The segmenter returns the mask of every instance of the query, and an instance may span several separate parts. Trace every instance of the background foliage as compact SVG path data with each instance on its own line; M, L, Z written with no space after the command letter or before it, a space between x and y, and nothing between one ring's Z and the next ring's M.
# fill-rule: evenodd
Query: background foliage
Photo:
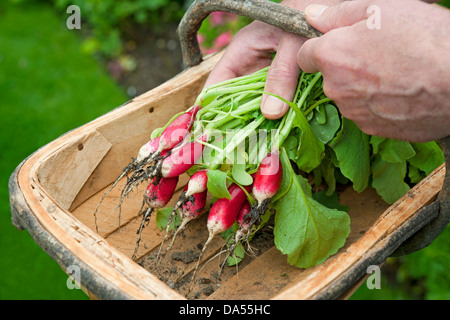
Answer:
M83 43L83 50L89 53L100 52L108 57L116 57L123 53L123 44L128 32L132 33L137 28L151 29L153 33L160 33L168 23L178 22L184 13L189 3L183 0L123 0L119 1L111 0L54 0L55 8L61 12L65 12L66 8L70 5L75 5L79 6L84 20L89 23L91 29L90 33Z
M148 38L163 32L167 25L176 24L191 1L173 0L6 0L0 3L0 125L2 129L0 161L0 299L87 299L80 290L68 290L66 286L67 276L59 266L39 248L26 231L19 232L10 222L8 179L16 166L24 159L40 147L68 131L83 124L120 105L129 99L123 88L111 78L107 71L105 60L127 57L127 46L132 40L137 46L141 37ZM351 299L450 299L450 276L447 270L450 266L450 230L448 226L429 247L405 257L390 258L382 268L382 290L370 290L363 284ZM214 14L206 20L199 32L204 54L222 49L228 42L233 34L249 21L245 19L221 14ZM80 5L84 27L79 33L67 29L65 23L68 16L66 9L69 4ZM136 65L131 60L121 59L131 72ZM450 0L446 0L440 3L450 8Z

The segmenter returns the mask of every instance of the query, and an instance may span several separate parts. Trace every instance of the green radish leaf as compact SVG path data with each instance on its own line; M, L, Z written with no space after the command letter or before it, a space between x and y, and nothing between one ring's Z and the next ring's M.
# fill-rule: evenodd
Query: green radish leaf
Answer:
M253 179L251 175L250 174L246 172L246 165L244 164L234 164L232 168L232 177L238 184L246 186L250 185L253 183Z
M227 188L227 172L224 172L220 170L208 170L207 175L208 176L207 187L208 191L215 197L219 199L224 198L231 199L231 196Z
M341 120L336 107L330 104L326 104L328 105L318 107L324 107L320 117L313 117L309 123L314 134L321 142L325 144L332 140L339 129L341 125ZM323 116L325 120L322 119Z
M370 136L370 143L372 146L373 154L377 154L379 151L380 145L387 139L383 137L374 136Z
M404 181L406 173L406 161L394 163L384 161L380 155L376 155L373 161L372 172L372 186L387 204L392 204L409 191L410 187Z
M299 146L299 138L301 133L300 129L296 127L297 128L293 128L288 136L284 141L282 145L282 147L286 149L287 154L290 159L296 159L297 155L297 151Z
M436 141L430 141L432 142L418 143L411 143L416 153L414 157L408 159L408 162L428 175L445 161L445 158L442 149Z
M307 268L312 267L326 260L330 256L338 251L345 243L350 231L350 219L346 212L335 209L328 208L313 199L311 195L311 188L305 178L296 175L291 166L284 150L282 150L281 157L283 166L283 170L288 172L292 180L289 190L277 201L272 205L276 211L274 232L275 238L275 245L283 254L287 254L289 263L300 268Z
M314 172L315 185L318 186L322 183L322 178L328 186L326 193L331 196L334 192L336 187L336 177L335 175L336 169L331 158L329 157L325 157L322 162L318 167L314 169L313 174Z
M394 163L398 163L402 162L407 159L414 157L416 153L412 146L410 142L393 139L386 139L379 147L379 153L384 161Z
M232 238L234 238L235 233L238 228L238 226L236 222L235 222L232 227L220 233L220 235L223 239L228 241Z
M326 123L327 121L327 117L325 108L323 105L319 105L319 106L315 108L314 115L314 120L317 124L322 125Z
M330 196L326 191L319 191L321 192L317 192L313 193L313 198L324 206L342 211L348 212L350 208L348 206L342 205L339 201L339 195L337 192L333 192Z
M297 105L277 95L267 92L262 92L265 94L271 95L276 97L289 105L294 112L296 116L294 120L292 129L296 127L300 129L299 143L294 161L295 161L299 169L308 173L310 172L319 165L324 155L325 146L321 141L317 139L312 130L310 125L303 112L299 109Z
M369 136L361 131L350 119L343 118L343 124L342 133L330 142L329 146L334 150L337 161L335 166L339 167L342 174L353 182L354 191L361 192L368 186L370 174L370 155Z
M158 209L156 213L156 224L159 230L164 231L165 231L168 223L169 218L172 213L173 209L173 207L167 207L159 209ZM181 218L177 211L174 217L173 217L169 231L175 230L174 229L178 226L179 226L181 222Z
M408 176L411 182L411 183L415 184L419 182L424 178L426 177L426 174L422 171L416 167L410 164L408 167Z
M295 161L299 169L306 172L310 172L320 164L324 155L325 146L315 135L311 127L303 114L304 113L298 113L293 125L301 130L301 134L299 140L299 144L297 149L297 153Z
M228 256L227 262L226 262L228 266L232 266L236 265L242 261L245 256L245 250L241 243L238 243L233 251L233 253L229 258Z

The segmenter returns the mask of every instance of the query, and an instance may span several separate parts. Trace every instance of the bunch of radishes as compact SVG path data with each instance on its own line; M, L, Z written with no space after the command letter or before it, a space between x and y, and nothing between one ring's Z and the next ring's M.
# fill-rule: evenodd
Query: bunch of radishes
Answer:
M185 228L188 222L201 216L205 208L208 189L208 172L215 170L227 159L229 153L241 146L246 137L259 127L266 119L259 115L256 123L248 113L259 109L260 98L265 78L265 72L259 72L247 77L238 78L231 82L220 84L209 88L200 95L193 107L184 112L173 117L166 126L154 132L151 140L141 147L136 157L122 172L108 191L115 187L119 180L126 176L126 182L122 190L118 205L119 209L127 195L140 184L150 180L144 195L141 209L142 221L137 232L138 236L133 256L135 260L143 228L154 210L166 207L173 196L181 174L189 173L190 178L174 207L168 221L166 233L161 245L159 255L166 239L172 234L172 240L165 252L171 248L178 233ZM230 172L227 184L227 195L216 200L210 209L207 225L209 236L203 247L203 252L214 236L227 230L236 222L239 226L234 242L230 247L232 252L237 243L246 240L253 225L258 224L261 215L265 213L271 198L275 195L281 182L282 172L281 164L276 147L268 153L266 145L260 144L259 156L262 160L260 165L256 163L246 167L250 178L244 185L234 178ZM221 149L212 143L218 131L223 132L230 129L236 129L240 134L240 140L234 141ZM215 153L213 161L206 163L201 160L205 147L212 147ZM170 233L170 227L173 219L178 213L182 222ZM250 203L254 204L245 216L238 216ZM243 121L243 114L247 114L247 121ZM227 134L223 134L223 141L227 140ZM232 106L226 106L231 102Z
M282 166L276 149L266 155L259 166L252 184L245 186L232 182L227 189L231 197L220 198L215 201L210 210L207 225L209 236L203 247L203 252L214 236L227 230L237 221L239 227L230 254L238 242L245 240L253 226L259 222L260 216L266 212L271 199L276 193L281 182L282 174ZM172 197L180 175L191 169L201 155L204 145L199 142L186 142L179 145L173 150L163 149L166 153L162 156L157 155L158 148L153 154L157 160L151 165L147 163L141 168L145 173L145 178L152 178L144 195L143 207L146 203L148 207L143 216L141 226L138 231L139 241L144 221L148 220L153 209L165 207ZM176 235L192 220L200 217L204 210L206 203L208 175L208 169L200 169L191 176L173 209L167 223L166 234L160 247L170 234L169 230L174 216L178 213L181 218L181 223L173 232L173 238L171 244L167 247L166 251L171 248L175 240ZM238 216L244 207L248 206L250 194L251 193L256 201L245 216ZM167 132L173 128L169 126L163 132ZM151 159L151 154L143 159ZM125 188L129 188L128 182ZM137 183L132 179L133 184Z
M214 202L210 208L206 226L209 232L198 261L212 239L220 233L233 231L227 242L228 259L234 252L238 244L248 241L264 222L263 216L279 203L289 201L284 198L292 184L290 161L280 161L280 155L289 153L289 159L294 161L299 169L309 172L320 164L324 155L323 144L315 135L323 136L330 132L329 107L330 100L324 96L319 74L301 74L296 94L292 102L286 101L292 108L279 120L265 119L260 109L268 68L264 68L252 74L213 85L202 91L191 108L174 116L164 127L154 130L149 141L141 147L136 158L126 167L108 191L115 187L120 179L127 177L120 197L118 207L129 193L141 183L148 183L139 215L143 214L133 258L135 260L142 230L154 211L166 207L173 196L181 174L188 174L189 180L172 210L165 227L166 232L155 261L159 261L173 245L178 234L192 221L206 212L207 194L211 194ZM172 231L173 220L178 214L180 222ZM163 252L163 245L170 236L172 240ZM288 173L286 185L282 184L284 173Z

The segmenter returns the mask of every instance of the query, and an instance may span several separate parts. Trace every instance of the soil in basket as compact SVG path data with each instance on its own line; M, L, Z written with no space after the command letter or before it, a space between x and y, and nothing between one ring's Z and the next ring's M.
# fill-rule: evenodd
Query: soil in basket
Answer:
M225 240L218 235L211 244L211 250L205 250L202 261L199 266L195 279L194 285L192 287L192 280L193 270L197 263L203 244L207 237L206 222L206 215L204 217L190 223L186 229L179 236L171 250L165 255L159 264L155 263L159 247L150 252L149 254L140 259L139 264L173 289L189 299L206 299L210 296L230 279L235 276L239 276L240 272L253 261L273 246L273 216L266 224L253 238L250 244L252 252L247 252L243 260L236 266L226 266L220 273L220 264L225 260L225 254L216 255L224 248Z

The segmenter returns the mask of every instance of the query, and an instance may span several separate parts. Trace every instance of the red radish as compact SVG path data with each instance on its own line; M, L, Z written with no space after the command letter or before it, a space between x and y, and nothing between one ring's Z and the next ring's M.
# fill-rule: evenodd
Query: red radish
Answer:
M207 190L207 180L208 182L207 170L201 170L192 175L188 183L185 196L188 197L191 195L202 192L206 190Z
M170 250L175 241L176 237L180 231L182 231L189 222L200 217L202 214L206 203L207 191L202 191L204 192L196 193L186 198L186 201L179 207L179 211L181 219L181 223L177 228L172 238L172 242L166 249L166 251Z
M169 150L173 148L183 140L187 135L191 129L194 122L194 118L201 107L199 106L194 106L191 110L178 116L161 134L159 143L158 152L165 150Z
M281 183L282 177L282 165L279 156L278 152L272 151L262 160L258 168L255 178L254 177L253 189L252 191L255 198L258 202L261 205L265 200L270 199L276 194Z
M180 210L182 221L180 225L181 226L184 224L182 219L188 219L189 221L195 218L199 217L199 216L203 209L206 203L207 192L205 191L197 193L194 194L188 197L187 198L185 202L180 206Z
M187 199L192 196L197 194L207 192L207 181L208 179L206 170L201 170L192 175L180 196L179 199L175 205L172 213L168 220L167 232L169 227L175 213L181 205L185 204Z
M171 177L178 176L190 169L191 167L199 161L202 155L204 147L204 144L197 142L188 142L178 148L172 150L168 156L162 160L161 167L161 176L166 178ZM205 142L206 136L201 138Z
M243 233L249 226L249 224L250 220L248 214L251 210L251 206L249 201L247 199L242 206L238 214L236 221L238 225L242 231Z
M132 175L128 177L125 185L122 190L118 206L116 206L120 208L122 203L127 195L133 190L133 188L137 186L142 182L151 178L154 183L158 183L161 178L160 176L156 177L152 175L149 171L154 171L153 167L157 165L162 161L160 160L165 158L169 151L165 150L160 153L161 159L153 166L148 169L142 167L134 171Z
M235 238L229 249L229 257L233 252L238 243L247 238L254 224L259 222L262 215L266 212L271 200L278 191L281 184L282 176L282 165L277 151L272 151L262 160L255 175L253 177L253 183L252 192L257 202L253 206L249 211L247 206L242 208L242 216L239 216L237 220L239 227L235 234Z
M280 187L283 173L282 166L278 151L271 151L261 162L254 178L252 192L257 202L252 208L251 212L247 216L251 218L249 222L250 228L257 222L259 222L260 218L266 211L272 199L278 191L279 187Z
M242 206L247 198L247 194L241 187L234 183L227 187L232 199L224 198L218 199L211 208L207 222L207 227L209 232L209 236L203 247L193 274L192 282L194 282L195 274L197 270L203 253L211 241L216 235L229 229L233 225ZM251 186L244 186L247 192L251 192Z
M207 189L207 181L208 179L206 170L201 170L192 175L189 180L174 207L173 211L169 217L165 235L160 246L156 261L158 261L162 247L169 234L170 226L178 208L180 208L181 223L173 235L171 244L166 248L165 252L167 252L172 246L179 231L181 231L189 221L199 217L206 201Z
M213 205L210 211L207 223L207 227L209 232L209 237L205 243L202 251L204 251L206 247L210 242L214 236L229 229L234 223L236 219L241 207L247 198L247 195L243 189L238 185L233 183L227 188L231 196L231 199L223 198L217 200ZM250 186L243 187L250 193Z
M164 150L169 150L173 148L185 138L191 129L194 122L194 118L201 107L199 106L194 106L191 110L178 116L161 134L160 136L156 138L151 140L147 143L142 146L135 161L140 162L147 158L151 157L155 154L159 153Z
M142 146L139 151L135 161L139 163L149 158L157 151L158 151L159 146L160 136L156 138L151 140Z
M140 211L138 215L142 212L142 209L146 203L148 206L144 214L139 228L137 232L138 238L135 245L135 249L132 257L133 261L136 257L137 250L141 239L141 234L146 222L148 222L151 214L155 208L160 208L165 207L172 197L178 182L179 177L174 177L172 178L160 178L162 179L155 178L151 181L146 190L144 197L143 203Z
M175 119L162 133L159 137L151 140L140 148L136 159L130 164L126 173L121 175L120 178L132 170L136 173L130 180L135 185L134 181L140 182L146 178L149 178L148 174L145 174L144 167L150 162L157 158L162 159L167 153L184 139L192 128L195 116L200 108L199 106L194 106L190 111L182 114ZM128 181L126 185L130 185ZM140 179L133 179L137 177Z
M178 116L163 132L159 137L154 139L145 145L141 147L138 156L139 161L136 161L136 164L133 168L134 173L127 182L122 193L123 195L127 195L136 185L147 179L155 177L160 169L164 159L170 156L173 148L183 140L189 133L193 125L195 116L200 108L200 106L194 106L191 110ZM179 155L180 151L173 150L173 155L168 161ZM147 168L144 166L153 161L153 165ZM170 176L164 176L167 177L175 177L175 174Z
M229 252L221 267L221 272L228 259L233 253L238 243L245 238L250 231L251 227L250 222L250 218L249 214L251 211L251 207L250 203L247 199L242 206L237 216L236 220L239 229L236 231L234 241L232 242L227 250Z
M145 201L150 207L155 208L160 208L165 207L172 197L178 182L179 178L177 175L177 177L165 178L158 179L154 177L152 181L148 186L144 196Z

